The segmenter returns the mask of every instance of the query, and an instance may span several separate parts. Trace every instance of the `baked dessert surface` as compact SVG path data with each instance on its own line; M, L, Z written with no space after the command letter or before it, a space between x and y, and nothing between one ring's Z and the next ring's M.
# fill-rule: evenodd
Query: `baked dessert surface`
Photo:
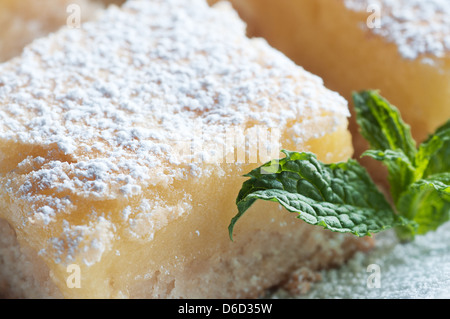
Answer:
M101 12L104 6L102 3L88 0L26 0L0 0L0 62L6 61L20 54L25 46L32 42L35 39L56 31L62 26L68 24L74 26L76 24L96 19Z
M301 222L272 203L256 203L236 228L233 243L228 237L227 226L236 209L234 201L243 181L242 174L274 156L261 151L268 148L275 151L282 148L315 152L325 162L345 160L352 155L351 137L347 129L348 105L341 96L325 88L321 79L303 70L262 40L245 38L245 26L227 4L210 9L203 1L161 0L148 1L130 0L122 8L110 7L97 21L86 23L79 29L66 28L33 42L19 57L0 65L0 214L2 237L0 244L0 279L3 294L10 297L120 298L183 298L257 297L266 289L285 280L290 272L301 266L316 269L342 264L354 251L369 248L372 240L351 237L322 230ZM73 288L68 283L70 265L79 266L81 286ZM278 139L253 134L258 130L280 134ZM259 158L252 157L259 148Z
M399 0L395 1L381 0L372 1L364 0L283 0L278 1L262 0L237 0L231 2L248 25L249 36L263 36L270 43L307 70L322 77L326 86L338 92L351 102L351 92L368 89L378 89L382 95L399 108L405 121L411 125L413 135L418 142L423 140L450 116L450 109L447 104L450 99L450 4L446 1ZM356 124L352 119L350 125L357 158L368 146L359 134ZM375 171L374 178L380 181L380 167L368 158L362 161Z

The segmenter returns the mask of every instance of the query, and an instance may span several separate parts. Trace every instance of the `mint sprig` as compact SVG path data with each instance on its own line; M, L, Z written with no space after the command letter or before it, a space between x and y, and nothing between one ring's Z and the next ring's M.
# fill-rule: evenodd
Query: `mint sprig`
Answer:
M397 213L415 223L418 227L397 227L397 233L399 238L406 241L413 239L415 235L422 234L435 229L450 219L450 180L448 176L450 172L450 119L440 127L416 148L416 143L411 135L409 126L401 118L398 109L392 105L377 92L372 90L352 94L356 112L356 120L359 125L361 134L368 140L371 149L365 152L362 156L369 156L383 163L387 168L391 194ZM383 116L387 114L393 118L390 120ZM370 135L376 133L376 137Z
M438 227L450 219L450 121L439 128L425 141L417 147L410 131L410 127L403 121L397 108L393 106L376 91L364 91L353 94L357 119L361 134L369 141L370 149L363 154L382 162L388 168L388 179L393 202L393 208L372 180L364 167L354 160L332 164L325 164L319 161L313 153L282 151L286 156L281 159L271 161L253 170L244 176L249 177L243 184L236 201L238 212L229 224L229 235L232 240L234 227L239 219L252 205L257 199L277 202L288 211L298 214L298 218L310 224L319 226L332 231L353 234L357 236L366 236L394 227L400 239L409 240L418 234L423 234Z

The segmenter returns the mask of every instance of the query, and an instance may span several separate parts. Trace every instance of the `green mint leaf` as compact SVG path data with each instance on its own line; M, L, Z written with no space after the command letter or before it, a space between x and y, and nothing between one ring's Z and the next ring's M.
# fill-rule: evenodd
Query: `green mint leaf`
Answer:
M369 150L362 154L364 156L368 156L382 162L388 169L388 179L390 186L390 191L394 202L396 202L400 196L409 185L416 180L416 169L402 150L387 150L383 151L375 150Z
M405 124L401 118L399 111L375 91L363 91L353 94L357 118L361 133L369 142L371 149L365 152L362 156L369 156L383 163L388 169L388 178L390 185L392 197L399 215L411 221L408 225L397 227L397 233L400 239L412 239L417 234L422 234L435 229L443 223L449 220L450 210L449 204L450 140L450 120L442 126L416 149L414 140L411 135L409 126Z
M350 233L359 236L366 236L394 226L406 224L406 220L396 215L382 194L370 178L365 169L353 160L335 164L324 164L317 160L315 154L283 151L286 157L276 161L272 161L253 170L245 176L250 177L243 185L236 200L238 211L237 215L231 220L229 227L229 233L231 240L235 224L257 199L277 202L290 212L298 213L298 217L309 224L321 226L332 231Z
M424 177L443 172L450 172L450 120L445 123L445 124L438 128L434 134L430 135L428 139L421 144L416 155L416 164L419 174Z
M399 199L397 207L401 215L417 224L416 229L409 226L400 227L397 232L400 238L405 240L412 239L417 234L421 235L435 230L444 223L450 220L450 172L428 176L426 179L421 179L411 184L408 189Z
M353 93L353 98L356 114L356 120L359 125L361 135L369 142L371 149L384 151L387 150L402 150L408 158L413 162L416 151L416 144L411 134L409 126L403 121L397 108L389 103L386 99L379 95L377 91L370 90L357 93Z

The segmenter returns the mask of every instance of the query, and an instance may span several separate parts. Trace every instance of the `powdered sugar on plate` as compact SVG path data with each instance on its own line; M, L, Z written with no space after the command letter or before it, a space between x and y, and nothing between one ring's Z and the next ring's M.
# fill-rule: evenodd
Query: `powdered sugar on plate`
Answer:
M450 223L446 223L437 230L422 236L417 236L414 241L402 244L397 241L395 234L392 230L381 233L376 236L376 246L374 250L368 253L359 252L341 268L321 272L322 280L314 285L308 294L296 298L308 298L315 299L319 298L358 299L411 299L416 298L425 299L450 298Z

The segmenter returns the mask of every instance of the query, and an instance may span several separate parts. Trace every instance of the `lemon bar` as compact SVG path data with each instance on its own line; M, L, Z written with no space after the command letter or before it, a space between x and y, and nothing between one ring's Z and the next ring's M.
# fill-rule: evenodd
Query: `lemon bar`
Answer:
M75 27L75 24L94 19L100 14L103 5L89 0L4 0L0 0L0 62L2 62L19 55L23 48L36 38L44 36L59 29L63 25L69 25Z
M4 297L39 298L242 298L259 297L268 289L287 280L290 273L300 268L314 270L340 265L357 251L369 249L373 244L371 239L339 234L306 224L283 210L275 203L257 202L235 228L234 242L228 236L228 224L236 212L235 200L244 180L243 174L280 154L280 148L314 152L324 162L347 160L352 154L351 136L347 128L349 112L346 99L325 87L321 79L298 66L263 40L246 38L244 24L228 4L219 4L211 8L203 0L130 0L121 7L109 7L98 20L85 23L78 29L64 28L27 46L19 57L0 65L0 274L0 292Z
M248 33L252 36L263 36L272 45L309 71L322 77L326 86L338 92L350 101L352 92L365 89L379 89L381 94L399 108L405 121L411 125L412 135L420 142L450 117L450 22L450 5L449 1L431 0L301 0L233 0L233 4L248 25ZM350 126L354 137L355 154L359 155L367 146L357 132L356 122L352 121Z

